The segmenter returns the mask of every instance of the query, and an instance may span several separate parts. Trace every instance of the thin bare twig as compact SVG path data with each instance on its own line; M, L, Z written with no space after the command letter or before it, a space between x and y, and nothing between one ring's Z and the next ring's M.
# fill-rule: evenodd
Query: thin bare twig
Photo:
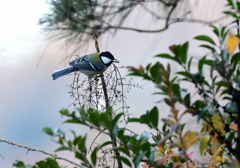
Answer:
M81 167L82 167L81 164L75 162L67 158L57 155L58 154L48 152L41 149L33 148L32 147L20 144L19 144L15 142L3 139L0 138L0 142L2 142L13 145L13 146L17 146L18 147L27 149L29 151L35 151L51 156L55 158L55 159L64 160L67 162L68 162L76 166Z
M170 21L173 23L181 22L196 23L205 24L210 25L208 24L213 24L229 17L230 17L229 15L225 15L213 20L209 21L198 19L187 19L186 16L187 15L191 13L191 11L186 12L182 17L173 18L169 18L169 22ZM161 16L160 16L153 11L147 7L143 3L139 3L142 8L147 12L149 13L154 17L159 20L165 20L168 18Z
M106 103L105 107L107 111L109 106L109 101L106 87L106 83L102 72L101 77L101 79L103 91L105 100L105 105ZM100 50L98 44L97 38L95 36L95 47L98 53L100 53Z
M4 157L3 157L0 153L0 156L4 159L6 158Z

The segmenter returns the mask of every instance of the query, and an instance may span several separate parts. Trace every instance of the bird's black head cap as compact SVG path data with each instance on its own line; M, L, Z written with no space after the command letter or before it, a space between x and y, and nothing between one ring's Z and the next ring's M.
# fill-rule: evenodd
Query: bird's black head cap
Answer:
M99 56L100 56L102 62L108 67L109 66L114 62L118 63L119 61L115 59L113 55L108 51L104 51L106 52L101 52Z

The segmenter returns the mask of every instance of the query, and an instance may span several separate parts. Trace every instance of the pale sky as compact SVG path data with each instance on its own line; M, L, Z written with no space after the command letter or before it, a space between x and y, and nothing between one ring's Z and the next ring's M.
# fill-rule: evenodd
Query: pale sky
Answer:
M76 127L76 125L62 124L63 119L58 111L63 108L67 108L72 102L67 85L71 84L72 80L71 76L63 77L56 81L53 81L51 75L55 70L66 67L66 63L62 61L70 51L66 52L60 45L50 44L44 54L44 51L48 43L44 34L40 34L40 27L37 23L39 18L49 10L44 0L0 1L0 19L1 23L0 34L0 116L0 126L1 138L53 152L58 146L49 140L49 137L41 132L41 128L48 127L54 128L59 127L68 133L69 129L76 129L78 133L83 135L87 132L85 127ZM133 66L146 65L147 63L157 61L153 56L160 53L169 52L168 47L173 44L183 43L190 40L190 54L200 56L199 51L195 50L197 45L196 41L191 40L194 36L202 34L208 34L212 35L211 28L200 24L194 24L181 23L173 24L166 32L155 34L141 34L129 31L121 31L114 37L107 35L99 39L99 44L102 50L110 50L120 62L120 65L128 66L129 65ZM127 101L134 116L139 116L156 105L154 102L158 101L158 97L153 97L152 94L156 90L152 84L137 78L134 81L144 86L144 90L133 89L128 95ZM27 150L6 144L0 142L0 153L5 159L0 158L0 167L9 168L16 159L32 164L42 159L46 158L46 156L37 152L29 152L26 156ZM190 0L192 5L196 5L192 17L209 20L218 18L224 1L214 0L210 2L206 0L196 3ZM88 44L90 52L95 52L93 42ZM150 23L145 17L146 22L138 22L138 26ZM44 56L39 66L36 66L43 52ZM154 28L160 25L153 22L149 26ZM160 115L160 118L169 115L163 111ZM127 24L131 24L135 17L131 17ZM158 105L159 108L164 109L164 104ZM70 156L65 153L58 153L61 155ZM61 162L62 165L70 165L65 162ZM142 132L136 127L132 127L137 131ZM83 53L87 51L86 49L80 49ZM162 63L167 63L164 59Z

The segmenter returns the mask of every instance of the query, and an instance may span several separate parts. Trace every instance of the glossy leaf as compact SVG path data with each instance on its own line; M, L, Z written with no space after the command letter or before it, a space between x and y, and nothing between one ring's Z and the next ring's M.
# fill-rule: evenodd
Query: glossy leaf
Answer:
M46 167L44 168L60 168L58 164L55 160L51 158L47 158L46 161L47 159L46 163Z
M213 107L213 105L208 105L210 106L207 106L202 109L198 115L197 121L199 122L199 121L204 114L205 113L208 111L210 111Z
M154 57L166 58L171 60L176 61L176 59L172 56L168 54L159 54Z
M222 12L233 17L237 19L239 19L238 15L234 12L230 11L226 11Z
M125 163L127 166L132 167L132 165L130 161L126 158L121 156L116 156L113 158L117 158L116 159L121 161Z
M106 113L101 113L100 116L100 120L103 126L107 129L111 129L111 123L109 114L105 112Z
M155 83L159 83L160 81L160 77L159 79L160 73L161 64L158 62L150 68L150 73Z
M211 50L212 54L213 53L217 51L214 49L215 48L208 45L201 45L199 46L210 50Z
M149 116L150 120L153 126L153 127L157 128L158 126L159 115L158 108L156 106L150 111Z
M180 51L180 57L181 61L185 64L187 60L187 56L188 48L189 45L187 41L186 43L183 44Z
M114 118L112 121L112 125L114 128L120 118L123 114L124 113L118 113Z
M200 152L201 156L204 156L205 154L206 149L207 151L208 142L210 138L210 136L209 135L205 135L201 140L200 145Z
M62 146L58 148L54 151L57 152L67 150L71 151L72 149L68 147L64 146Z
M130 153L128 148L124 147L118 147L117 150L120 151L130 157Z
M93 124L98 127L100 126L100 116L98 112L93 112L95 113L90 114L89 119L89 121Z
M214 32L216 36L219 36L219 31L217 27L213 25L209 25L213 28L213 32Z
M234 54L231 59L231 63L233 67L236 67L237 63L238 65L240 61L240 52L239 52L235 54Z
M91 160L94 166L96 166L97 160L97 153L99 149L97 146L92 152L91 155Z
M193 57L192 56L188 62L188 69L190 72L191 64L192 66L192 61Z
M42 132L44 132L49 135L53 136L54 134L51 128L46 128L48 127L44 128L43 127Z
M235 102L231 102L226 105L226 110L232 113L237 113L238 111L238 107L236 103Z
M203 35L199 35L201 36L196 36L194 39L208 42L214 45L215 45L215 43L212 38L208 37L210 36Z
M61 112L60 113L63 115L68 115L69 113L68 109L63 109L59 111Z

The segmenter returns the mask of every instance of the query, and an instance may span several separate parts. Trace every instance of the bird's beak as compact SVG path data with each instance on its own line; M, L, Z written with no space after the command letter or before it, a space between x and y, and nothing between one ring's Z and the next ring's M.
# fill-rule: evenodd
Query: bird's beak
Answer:
M120 62L116 59L114 59L113 62L118 63Z

